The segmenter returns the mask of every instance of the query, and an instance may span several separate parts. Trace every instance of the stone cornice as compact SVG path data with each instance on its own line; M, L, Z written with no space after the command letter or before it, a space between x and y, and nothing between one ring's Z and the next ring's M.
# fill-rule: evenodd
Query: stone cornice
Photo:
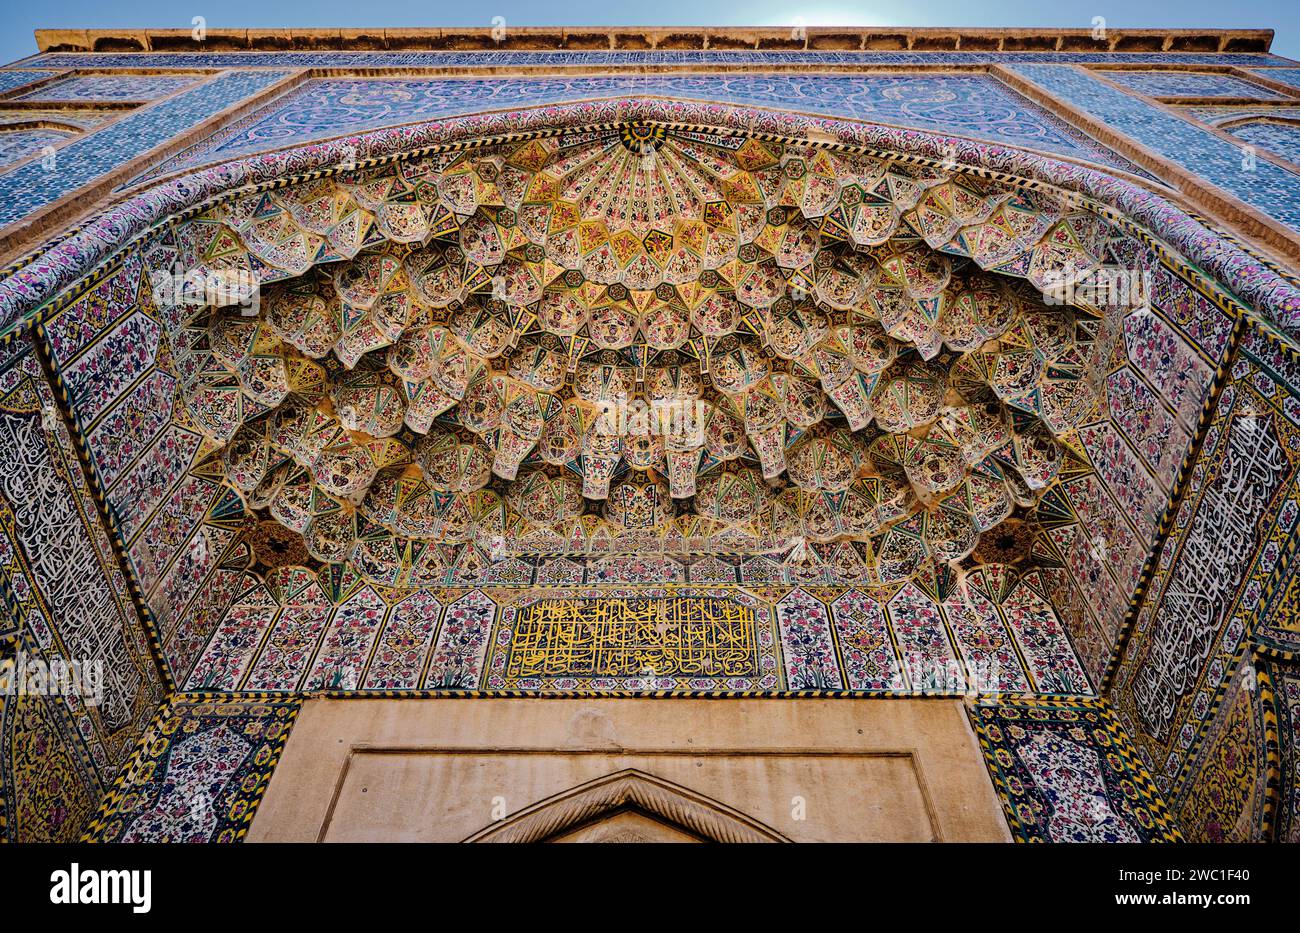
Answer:
M304 50L374 51L551 50L597 51L602 50L758 50L1001 51L1265 53L1269 50L1274 33L1271 29L1106 29L1105 39L1093 39L1092 29L982 28L787 27L539 27L507 26L499 41L492 26L457 28L354 28L208 29L204 42L195 41L189 29L39 29L34 33L40 52L186 52Z

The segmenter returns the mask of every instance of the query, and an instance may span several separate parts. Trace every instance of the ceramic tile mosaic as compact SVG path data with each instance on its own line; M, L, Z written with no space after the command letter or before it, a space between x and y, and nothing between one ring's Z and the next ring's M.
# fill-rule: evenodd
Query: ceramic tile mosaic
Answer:
M1200 752L1211 714L1219 707L1231 673L1236 670L1248 634L1262 623L1258 618L1265 583L1276 569L1279 548L1295 537L1300 520L1300 483L1296 483L1300 452L1300 370L1295 353L1263 329L1250 330L1220 397L1129 641L1111 691L1116 708L1158 785L1173 799L1186 800L1195 787L1190 764Z
M153 664L146 631L102 527L92 496L44 375L27 340L11 340L0 362L0 587L3 614L16 628L0 627L0 652L9 660L23 658L22 671L59 662L102 668L98 690L88 681L57 696L7 695L0 699L0 785L7 803L0 825L0 837L19 841L72 840L104 788L116 775L162 696L162 684Z
M167 662L182 664L181 676L194 664L194 656L234 594L229 592L219 610L187 616L183 609L208 587L219 554L229 545L234 533L219 527L199 528L221 488L216 480L186 472L204 447L196 434L185 429L185 413L176 406L177 382L168 340L156 316L160 313L141 284L146 277L143 260L134 255L104 274L101 280L78 295L44 325L55 367L68 393L73 416L84 433L86 451L96 479L104 488L116 531L125 539L129 564L163 640Z
M1300 104L1289 106L1280 102L1275 104L1261 105L1244 104L1228 106L1209 106L1177 107L1178 112L1191 116L1204 122L1216 125L1246 117L1267 117L1271 116L1292 121L1300 119Z
M16 94L6 99L34 102L57 101L95 102L106 101L147 101L166 96L189 86L201 79L196 76L138 75L73 75L50 82L30 91Z
M180 157L230 163L139 192L0 283L0 319L8 326L69 285L72 299L39 328L90 469L84 478L60 422L46 433L43 401L56 397L30 356L0 388L24 443L43 439L91 548L82 564L101 568L124 631L64 624L43 601L59 585L38 579L21 533L26 502L6 490L0 520L0 640L39 653L70 639L114 658L116 700L99 710L0 700L0 838L73 838L162 697L158 670L127 683L131 665L156 655L180 686L223 693L164 711L92 831L94 838L234 839L246 828L300 693L477 690L588 694L627 691L683 694L821 691L876 695L983 695L975 720L1018 838L1143 840L1175 837L1175 815L1193 838L1260 838L1291 825L1268 808L1278 752L1295 746L1268 721L1288 695L1279 666L1300 641L1300 564L1288 559L1300 514L1293 466L1300 458L1300 363L1252 330L1208 428L1199 425L1218 364L1231 350L1234 318L1172 268L1183 259L1286 326L1300 326L1300 302L1282 276L1150 192L1042 152L1126 166L985 75L764 75L752 73L488 79L314 79ZM1036 542L1013 522L956 571L942 562L890 586L853 585L869 557L835 541L806 544L806 555L653 551L491 555L476 541L412 547L407 565L426 585L390 586L313 554L305 541L252 519L200 406L189 406L185 388L239 349L141 287L147 271L214 255L287 280L322 256L334 273L384 236L413 239L399 184L423 185L410 159L342 179L372 225L347 242L335 220L291 243L285 187L259 201L230 201L204 220L150 236L138 254L109 262L93 285L75 284L131 236L224 189L337 165L341 155L368 157L495 133L567 127L572 139L636 151L604 122L643 131L645 119L804 138L811 128L847 146L870 146L1047 182L1095 199L1172 245L1168 256L1083 212L1056 222L1042 193L1017 188L1006 222L1030 224L1032 246L999 266L1024 281L1072 262L1106 261L1150 272L1150 310L1079 321L1079 347L1043 399L1014 398L1024 411L1077 420L1051 493L1035 508L1045 532ZM63 147L56 162L74 188L287 75L294 61L498 63L498 53L273 53L276 74L225 73ZM1145 143L1176 123L1166 147L1230 190L1271 198L1273 173L1233 182L1204 130L1090 77L1068 55L917 56L928 62L1006 62ZM916 168L904 221L944 252L951 276L998 249L993 223L967 226L968 192ZM521 251L517 222L490 199L523 199L511 172L528 159L477 164L459 180L501 220L491 233ZM1127 643L1122 629L1184 457L1199 429L1205 439ZM788 164L739 134L716 160L782 165L790 198L815 198L829 154ZM912 60L913 53L751 54L744 61L878 64ZM478 253L490 247L471 207L432 236ZM22 213L72 188L21 190L32 163L0 176ZM657 490L619 486L628 519L656 515ZM356 559L368 572L383 564L382 534L363 527ZM1269 56L1150 56L1124 60L1263 64ZM673 52L602 58L564 52L563 63L677 61ZM119 101L169 82L126 74L113 87ZM1249 642L1270 656L1253 691L1241 659ZM892 273L922 287L943 277L907 260ZM93 67L137 67L157 56L95 55ZM1047 344L1053 337L1037 318L1007 338ZM95 142L93 165L69 168L63 153ZM38 760L60 777L57 795L31 778ZM1169 72L1144 91L1190 86L1185 73ZM98 618L89 586L68 611ZM132 573L147 618L138 618L121 566ZM93 491L103 488L112 529L100 526ZM1124 729L1092 695L1095 685L1112 697ZM217 53L186 58L187 68L222 67ZM1104 677L1117 644L1124 656L1110 688ZM963 177L984 200L998 193L972 174ZM472 111L542 105L528 112L472 115ZM268 410L250 397L237 422ZM793 228L783 210L757 224ZM110 553L108 534L121 536L125 562ZM1274 208L1294 209L1294 180ZM668 145L702 146L706 130ZM292 145L293 152L250 156L252 150ZM203 238L228 222L233 240ZM334 145L310 140L366 130ZM79 56L42 56L54 69ZM921 520L906 534L939 535ZM1100 392L1078 402L1082 381Z
M0 70L0 93L11 92L25 85L58 75L59 71L11 70Z
M1144 542L1153 542L1158 520L1167 500L1167 494L1143 465L1127 442L1116 429L1113 422L1106 421L1080 429L1080 437L1095 467L1109 489L1113 492Z
M28 163L0 175L0 226L11 223L52 201L75 190L249 96L265 89L288 75L285 71L249 71L222 74L186 92L134 112L98 132L73 141L63 147L53 169L38 163Z
M1110 374L1107 380L1107 394L1111 417L1156 476L1165 490L1172 487L1175 475L1190 447L1191 438L1188 430L1182 426L1156 393L1131 367L1127 366Z
M164 655L169 668L182 683L188 679L206 643L228 612L237 596L251 587L255 581L238 570L219 568L210 574L186 604L183 595L175 601L182 607L173 612L173 621L168 631L164 632Z
M1281 842L1300 843L1300 666L1293 664L1267 664L1267 673L1271 683L1279 735L1279 792L1276 810L1274 840Z
M18 130L0 131L0 167L18 161L35 154L49 153L52 148L73 137L71 133L48 129L24 129Z
M1195 425L1210 389L1215 368L1203 357L1162 317L1149 311L1138 311L1128 316L1123 323L1123 339L1129 362L1153 387L1179 420L1189 428Z
M276 578L286 594L277 598L265 587L254 587L236 597L188 679L188 689L240 691L332 690L361 692L416 688L507 689L533 692L646 690L724 692L838 690L883 694L1036 692L1069 695L1091 695L1091 688L1049 603L1025 584L998 593L978 574L940 603L909 583L895 594L839 588L652 587L614 583L599 588L440 588L418 591L380 590L353 582L337 599L329 599L319 581L296 569Z
M1175 822L1152 781L1132 753L1127 737L1103 701L1057 702L1027 701L974 706L969 712L978 735L995 789L1001 798L1013 837L1020 842L1175 842L1181 839Z
M144 527L148 519L193 461L201 442L197 434L171 425L132 466L108 494L108 501L123 536L129 541Z
M1147 266L1150 278L1150 303L1163 318L1181 332L1209 363L1216 367L1224 359L1233 329L1233 318L1180 276L1161 263L1152 263ZM1169 383L1166 377L1156 380L1162 385Z
M10 124L21 123L25 124L35 122L46 124L55 124L55 128L66 126L72 128L88 129L123 115L121 110L91 107L80 108L62 107L46 110L4 108L4 102L0 100L0 128Z
M1270 67L1254 71L1256 74L1300 88L1300 68L1276 67Z
M1132 137L1170 161L1207 180L1291 228L1300 230L1300 176L1266 161L1251 162L1238 147L1156 106L1106 84L1087 71L1070 65L1016 64L1009 66L1019 74L1105 123L1108 127Z
M1105 630L1096 617L1091 599L1085 599L1082 594L1086 591L1078 586L1065 566L1047 566L1039 570L1044 590L1066 629L1081 664L1093 684L1104 684L1106 671L1113 653L1119 628L1112 631Z
M160 711L134 756L87 829L83 842L228 843L243 841L302 704L296 699L211 699L184 694L174 696Z
M918 77L887 75L662 75L510 79L317 79L309 83L196 148L166 163L160 172L306 141L453 114L629 95L660 96L787 109L945 131L1130 168L1096 143L989 77L953 74Z
M79 742L58 699L39 696L16 697L0 695L0 824L0 843L76 842L103 792L97 778L80 756Z
M1112 645L1119 632L1129 601L1129 594L1121 590L1114 573L1106 568L1110 552L1107 539L1090 534L1081 524L1050 530L1049 535L1062 557L1065 567L1079 588L1079 592L1087 594L1087 611L1092 614Z
M1219 97L1273 99L1285 99L1281 93L1238 77L1222 74L1173 71L1100 71L1101 75L1113 82L1151 97Z
M1295 164L1300 164L1300 124L1288 124L1268 122L1254 122L1245 124L1238 124L1227 129L1231 134L1249 144L1271 152Z
M1083 535L1092 550L1097 552L1097 560L1115 578L1119 595L1131 592L1136 586L1138 574L1149 550L1145 542L1138 539L1128 520L1096 474L1088 474L1066 484L1066 492L1080 519Z
M1277 729L1270 703L1273 688L1266 675L1245 662L1228 679L1225 692L1212 716L1194 761L1189 765L1189 777L1178 796L1170 800L1186 839L1195 842L1266 842L1271 834L1276 785Z
M1300 562L1293 559L1282 546L1270 542L1261 553L1259 570L1271 574L1257 606L1251 630L1253 644L1266 651L1285 657L1300 656Z
M824 132L849 144L928 153L928 158L951 158L955 147L959 162L970 159L1058 185L1063 183L1146 223L1243 297L1288 326L1300 323L1300 299L1292 285L1275 272L1150 192L1072 164L1050 163L1026 153L988 148L979 143L961 140L948 142L888 127L773 112L758 114L736 108L643 99L606 101L593 111L593 105L559 105L540 111L526 111L428 123L299 150L294 157L303 168L339 166L340 161L364 155L371 157L453 138L476 138L487 132L511 132L593 119L597 109L606 120L673 120L744 128L757 119L777 131L803 135L812 121ZM281 156L253 157L230 167L206 172L163 185L133 200L131 210L113 210L72 235L59 249L58 260L42 256L8 281L0 281L0 311L7 322L60 286L70 285L128 231L138 233L151 218L160 219L181 204L227 189L231 170L248 179L273 179L285 169Z

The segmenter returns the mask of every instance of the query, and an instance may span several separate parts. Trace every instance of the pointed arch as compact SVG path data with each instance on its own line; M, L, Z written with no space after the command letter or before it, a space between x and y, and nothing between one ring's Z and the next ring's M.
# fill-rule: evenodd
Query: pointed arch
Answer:
M792 842L788 837L731 807L663 778L629 767L579 785L538 802L468 837L464 842L544 842L622 812L632 811L650 817L703 841L738 843Z

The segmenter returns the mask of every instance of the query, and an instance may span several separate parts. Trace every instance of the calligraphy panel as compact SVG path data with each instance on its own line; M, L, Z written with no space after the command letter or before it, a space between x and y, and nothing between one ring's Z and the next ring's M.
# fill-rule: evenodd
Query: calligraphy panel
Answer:
M1300 388L1293 377L1295 352L1260 326L1252 326L1234 363L1177 512L1113 686L1115 705L1159 787L1173 798L1180 798L1192 770L1187 763L1195 756L1245 642L1257 621L1265 579L1274 567L1280 547L1296 533L1300 509L1297 469L1300 459Z
M163 689L151 659L145 629L135 608L55 401L29 342L14 337L3 352L0 372L0 585L5 604L8 647L44 664L57 660L78 663L100 680L103 694L7 698L4 714L2 777L7 790L17 788L11 800L14 820L29 812L53 813L60 806L81 821L101 792L112 781L155 711ZM57 771L67 799L46 800L35 810L25 809L23 788L51 787L31 779L44 766ZM66 838L80 831L80 826L26 822L9 825L18 838ZM48 750L46 766L31 757L32 743Z
M699 690L717 688L738 690L777 686L771 610L748 594L701 591L572 591L545 598L530 598L503 609L490 667L489 686L511 688Z

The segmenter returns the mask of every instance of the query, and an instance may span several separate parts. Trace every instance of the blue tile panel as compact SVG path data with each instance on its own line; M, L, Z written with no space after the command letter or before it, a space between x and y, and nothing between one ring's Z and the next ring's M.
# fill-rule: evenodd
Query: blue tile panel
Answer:
M163 171L300 143L436 117L597 98L636 96L661 96L822 114L945 132L1128 168L1133 167L1098 144L989 76L942 74L919 76L888 75L742 74L519 78L381 79L323 79L313 81L159 168Z
M1300 120L1300 100L1295 106L1277 105L1254 106L1250 105L1181 108L1180 112L1209 124L1216 125L1247 117L1271 117L1289 120Z
M1253 73L1290 85L1300 88L1300 68L1272 67L1257 69Z
M1269 151L1293 163L1300 164L1300 125L1293 125L1258 122L1233 127L1229 130L1231 134L1247 143Z
M57 75L58 71L0 71L0 93L6 92L30 83Z
M1157 106L1103 82L1087 70L1067 65L1012 65L1013 70L1053 94L1097 118L1116 131L1124 133L1170 161L1207 180L1292 229L1300 230L1300 176L1264 160L1249 163L1241 148Z
M1255 53L960 52L859 51L807 51L685 50L681 51L525 51L393 52L375 51L159 53L46 53L23 62L24 67L92 68L225 68L255 66L288 67L485 67L594 65L607 66L753 64L846 65L1008 64L1016 62L1122 64L1202 64L1252 67L1296 65L1293 61L1278 56Z
M0 100L0 129L9 124L41 122L88 129L122 115L121 110L85 109L73 109L62 107L45 110L24 110L4 108L4 102Z
M45 205L93 181L102 175L176 136L233 104L268 87L287 76L291 72L249 71L222 74L190 91L134 112L99 131L87 135L61 148L52 170L42 161L28 162L0 176L0 226L12 223Z
M49 147L55 146L65 141L72 134L46 129L34 129L4 130L0 127L0 166L11 164Z
M1266 99L1285 99L1284 95L1240 78L1225 74L1172 71L1105 71L1104 76L1115 83L1152 97L1225 97Z
M87 75L65 77L9 99L28 101L146 101L169 95L200 80L199 76L120 75Z

